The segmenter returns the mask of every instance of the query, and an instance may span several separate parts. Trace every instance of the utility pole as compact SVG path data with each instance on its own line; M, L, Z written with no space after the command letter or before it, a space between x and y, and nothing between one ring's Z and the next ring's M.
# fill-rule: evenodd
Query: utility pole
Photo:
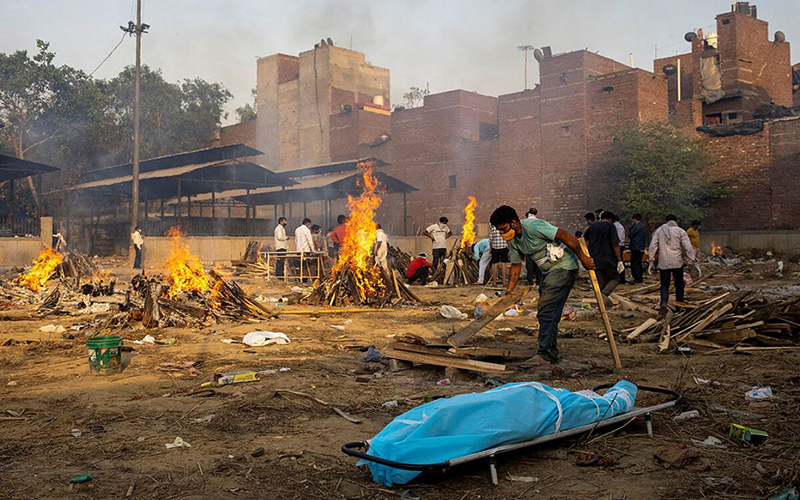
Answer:
M141 22L142 3L141 0L137 0L137 6L136 23L129 22L127 27L119 27L124 31L133 36L136 36L136 41L134 99L134 144L132 174L132 201L131 234L138 224L139 216L139 173L140 151L140 94L141 72L141 36L150 26Z
M523 45L518 47L519 50L523 51L524 55L524 89L527 90L528 88L527 78L528 74L527 72L528 50L534 50L535 47L531 45Z

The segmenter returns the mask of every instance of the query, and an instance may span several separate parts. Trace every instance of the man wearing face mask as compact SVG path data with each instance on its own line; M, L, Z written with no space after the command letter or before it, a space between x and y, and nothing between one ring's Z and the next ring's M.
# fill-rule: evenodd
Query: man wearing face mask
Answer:
M433 264L433 268L437 269L440 262L443 262L447 252L447 248L446 239L452 237L452 232L447 225L448 221L447 217L442 216L439 220L438 224L432 224L423 231L423 234L431 239L432 243Z
M524 368L558 363L557 332L563 309L578 274L578 260L588 269L595 269L594 259L582 252L578 240L567 232L539 219L530 219L520 220L516 212L512 207L504 205L496 209L491 216L490 223L499 231L509 247L511 266L507 292L513 292L521 274L522 261L526 258L532 258L543 272L543 280L540 284L537 317L539 321L539 345L538 354L523 364Z

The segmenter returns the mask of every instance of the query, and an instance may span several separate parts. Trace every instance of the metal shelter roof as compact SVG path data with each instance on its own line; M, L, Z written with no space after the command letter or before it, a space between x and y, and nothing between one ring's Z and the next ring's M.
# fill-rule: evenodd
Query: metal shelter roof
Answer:
M0 182L3 182L14 179L23 178L34 175L58 171L59 169L55 167L14 157L0 154Z
M201 164L224 160L234 160L238 158L262 155L261 151L242 144L234 144L218 147L198 150L144 160L139 162L140 174L157 170L169 169L176 167ZM132 175L133 163L127 163L88 171L82 174L81 179L87 181L127 176Z
M362 174L358 172L349 171L298 179L297 185L283 189L279 187L273 187L250 190L249 205L280 205L287 202L299 203L322 200L333 200L347 197L349 195L357 196L362 190L361 184ZM382 172L373 172L385 193L406 193L419 190L418 189L396 178ZM243 202L248 202L248 196L233 196L233 199Z
M210 162L153 170L140 174L140 195L142 199L166 199L181 196L195 195L201 193L219 192L232 189L261 188L268 186L290 186L297 183L284 175L278 174L260 165L254 163L225 160L210 161ZM91 181L71 187L70 191L96 192L130 194L132 187L132 175Z

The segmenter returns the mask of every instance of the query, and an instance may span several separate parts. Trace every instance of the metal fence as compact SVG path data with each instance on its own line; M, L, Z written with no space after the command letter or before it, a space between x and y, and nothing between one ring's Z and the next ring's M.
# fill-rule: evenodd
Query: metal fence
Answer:
M163 217L165 218L148 220L142 224L143 231L146 236L164 236L174 227L180 228L182 234L193 236L267 236L272 234L272 221L263 219L251 219L248 223L247 219L235 218L230 219L226 218L176 217Z
M0 218L0 237L25 236L40 236L40 220L35 217L20 217L18 216L13 218L13 221L9 221L7 217Z

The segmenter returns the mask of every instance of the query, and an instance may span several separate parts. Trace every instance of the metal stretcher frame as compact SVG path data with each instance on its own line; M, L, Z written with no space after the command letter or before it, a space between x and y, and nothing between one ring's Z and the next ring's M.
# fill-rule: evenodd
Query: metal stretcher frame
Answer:
M493 484L498 485L495 457L500 454L580 434L611 425L627 421L640 416L644 416L648 435L652 437L652 426L651 413L675 406L682 400L682 395L678 392L666 389L641 386L637 386L639 391L663 394L672 397L669 401L649 407L635 407L630 411L619 415L567 430L547 435L531 440L499 446L466 455L435 464L410 464L397 462L366 454L370 445L366 442L352 442L342 445L342 452L350 456L403 470L417 471L429 473L444 472L452 467L476 460L490 458L490 471ZM611 387L615 384L603 384L593 388L594 392Z

